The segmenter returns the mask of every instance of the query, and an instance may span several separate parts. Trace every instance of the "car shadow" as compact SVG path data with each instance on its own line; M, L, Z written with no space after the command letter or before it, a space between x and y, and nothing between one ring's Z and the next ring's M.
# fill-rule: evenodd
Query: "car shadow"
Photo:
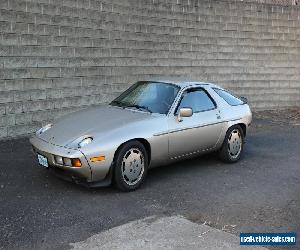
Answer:
M210 154L194 157L195 158L181 160L177 162L161 166L156 167L149 170L147 178L147 182L154 184L166 180L164 179L169 179L173 176L177 177L178 175L185 176L191 174L196 172L194 171L202 172L210 168L215 167L219 167L222 165L228 165L220 162L217 158L216 153L210 153Z

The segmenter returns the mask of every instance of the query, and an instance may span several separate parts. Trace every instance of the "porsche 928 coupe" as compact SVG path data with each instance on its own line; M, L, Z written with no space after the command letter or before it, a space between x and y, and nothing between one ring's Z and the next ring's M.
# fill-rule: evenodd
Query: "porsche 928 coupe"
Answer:
M237 162L241 157L248 128L252 119L252 114L248 104L246 98L236 96L216 85L210 83L183 81L138 81L108 105L95 106L71 113L59 119L55 123L46 125L40 129L36 133L30 140L39 165L54 172L61 177L91 187L106 186L114 183L116 187L124 191L136 190L146 178L147 172L150 168L167 164L179 160L214 151L218 153L220 159L228 163Z

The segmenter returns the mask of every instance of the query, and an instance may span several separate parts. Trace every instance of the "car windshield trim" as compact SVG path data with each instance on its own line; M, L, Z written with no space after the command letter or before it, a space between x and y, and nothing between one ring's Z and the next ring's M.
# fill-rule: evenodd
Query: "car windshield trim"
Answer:
M114 100L110 103L109 104L109 105L123 107L123 108L126 107L122 105L125 103L118 101ZM114 105L115 104L117 105Z

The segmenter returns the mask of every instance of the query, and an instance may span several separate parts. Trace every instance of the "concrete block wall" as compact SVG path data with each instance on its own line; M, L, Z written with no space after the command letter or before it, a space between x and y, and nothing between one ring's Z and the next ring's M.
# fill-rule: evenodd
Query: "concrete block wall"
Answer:
M135 81L150 78L175 76L217 83L249 98L254 109L270 109L294 106L300 106L300 8L296 6L267 5L237 1L191 0L102 0L0 0L0 138L14 137L32 133L40 126L64 114L92 105L108 102Z

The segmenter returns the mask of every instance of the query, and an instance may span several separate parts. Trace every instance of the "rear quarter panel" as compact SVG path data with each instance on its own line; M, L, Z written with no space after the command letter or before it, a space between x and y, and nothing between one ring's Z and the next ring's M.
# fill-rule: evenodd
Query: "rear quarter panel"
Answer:
M209 86L208 90L209 92L216 102L218 107L219 108L222 119L224 120L226 124L223 130L216 148L220 148L221 147L223 142L226 135L227 130L234 125L239 124L245 124L246 128L247 131L252 121L252 113L250 108L248 104L237 105L235 106L230 105L222 98L211 88Z

